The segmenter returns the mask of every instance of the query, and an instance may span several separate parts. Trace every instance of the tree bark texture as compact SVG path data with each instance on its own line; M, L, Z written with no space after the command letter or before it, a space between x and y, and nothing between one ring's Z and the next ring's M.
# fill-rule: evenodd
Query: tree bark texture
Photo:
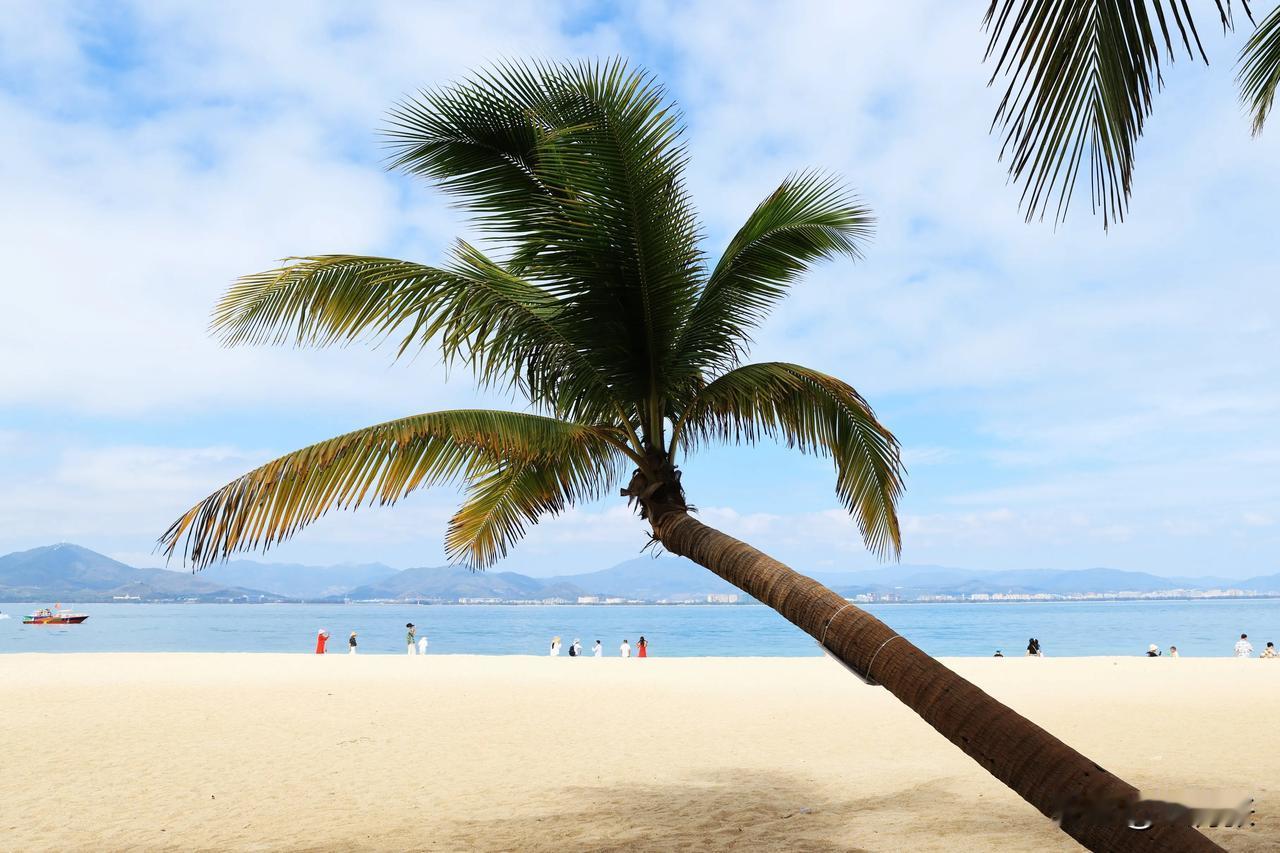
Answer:
M654 525L655 536L669 551L687 557L772 608L820 642L830 653L865 679L884 687L935 729L1047 817L1059 820L1063 831L1092 851L1216 851L1221 849L1192 826L1171 821L1140 799L1136 789L927 655L874 616L853 605L833 591L733 537L706 526L683 511L661 515ZM1131 819L1136 826L1151 821L1149 829L1130 828ZM1000 821L1001 815L991 813L989 820Z

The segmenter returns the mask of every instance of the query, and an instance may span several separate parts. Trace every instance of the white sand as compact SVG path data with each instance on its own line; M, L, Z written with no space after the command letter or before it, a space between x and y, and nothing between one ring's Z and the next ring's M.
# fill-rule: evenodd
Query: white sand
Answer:
M190 654L0 655L0 849L575 850L1072 850L1077 846L878 687L867 688L827 659L614 659ZM951 660L955 669L1134 784L1251 791L1258 801L1255 827L1210 831L1217 842L1234 851L1280 850L1280 661L1008 658Z

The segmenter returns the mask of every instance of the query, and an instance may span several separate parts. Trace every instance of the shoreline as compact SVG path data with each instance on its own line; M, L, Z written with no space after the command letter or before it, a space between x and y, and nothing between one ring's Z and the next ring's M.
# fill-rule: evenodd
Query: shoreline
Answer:
M75 760L74 774L49 774L43 761L12 762L0 779L9 824L7 846L32 849L381 850L385 849L574 850L710 849L992 851L1077 850L1074 843L880 688L867 686L825 658L649 658L636 665L616 657L576 667L539 655L430 655L401 663L402 654L361 654L341 664L300 653L27 653L1 656L0 753ZM1245 790L1257 800L1255 826L1209 831L1229 851L1280 849L1280 750L1271 749L1274 708L1280 707L1280 671L1227 659L1185 658L1164 666L1144 658L1036 658L1034 663L1012 658L944 658L959 673L1141 789Z

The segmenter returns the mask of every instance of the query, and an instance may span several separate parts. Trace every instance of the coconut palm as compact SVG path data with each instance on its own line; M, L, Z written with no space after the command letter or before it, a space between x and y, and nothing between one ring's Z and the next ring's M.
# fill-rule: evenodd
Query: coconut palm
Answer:
M898 443L853 386L798 363L744 363L751 333L811 265L834 256L860 257L871 233L872 215L835 178L810 171L789 176L753 211L713 265L703 255L701 231L682 178L686 157L679 115L650 75L613 63L501 65L448 88L425 91L392 111L388 132L393 166L433 181L468 211L493 248L488 253L460 241L442 266L354 255L310 256L238 281L214 311L213 330L226 344L388 342L402 355L438 344L445 362L470 368L480 385L508 390L528 400L528 411L459 410L416 415L346 433L275 459L226 485L190 509L162 536L162 547L197 567L285 539L333 509L392 503L421 487L449 483L465 485L465 497L446 533L448 555L479 570L501 558L531 523L619 488L665 550L686 556L770 606L814 637L857 674L890 690L935 728L1048 816L1081 802L1133 803L1137 791L935 661L878 620L815 581L694 518L677 465L685 452L717 443L774 439L833 460L837 495L876 554L897 555L901 541L896 506L904 482ZM1166 823L1138 834L1116 821L1087 820L1068 809L1062 827L1097 850L1122 842L1157 849L1213 849L1198 832Z
M1004 135L1000 158L1008 157L1010 179L1022 185L1021 201L1028 221L1044 217L1052 205L1056 222L1064 219L1081 171L1087 166L1092 210L1102 213L1104 226L1123 219L1131 192L1135 144L1152 109L1153 92L1161 87L1160 60L1162 50L1170 63L1184 49L1189 57L1209 63L1187 0L991 0L983 24L991 32L985 56L996 59L991 82L1004 75L1009 83L992 122ZM1278 5L1260 23L1241 51L1237 77L1241 99L1250 116L1254 135L1261 133L1280 85L1280 9ZM1214 0L1212 8L1224 32L1235 26L1231 0ZM1240 0L1244 14L1253 20L1249 0Z

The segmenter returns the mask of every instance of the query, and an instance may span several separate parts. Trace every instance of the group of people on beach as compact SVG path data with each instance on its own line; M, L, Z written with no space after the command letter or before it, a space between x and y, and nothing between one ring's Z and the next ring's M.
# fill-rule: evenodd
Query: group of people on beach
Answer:
M1242 633L1233 648L1233 656L1239 658L1247 658L1253 655L1254 649L1246 633ZM1280 656L1273 642L1267 642L1265 648L1260 654L1259 658L1275 658ZM1145 657L1158 657L1162 656L1160 649L1156 644L1150 644L1146 653ZM1175 658L1180 656L1176 646L1170 646L1167 656Z
M406 642L407 654L412 655L421 654L425 655L429 644L428 639L425 635L418 637L416 631L416 626L412 623L406 623ZM322 628L317 631L315 654L327 654L327 645L330 635L326 629ZM358 648L358 635L356 631L351 631L348 640L348 654L356 655Z
M1254 650L1248 639L1248 634L1242 633L1234 648L1233 653L1235 657L1251 657ZM1025 656L1044 657L1038 638L1029 638ZM1259 654L1259 658L1276 658L1280 656L1273 642L1267 642L1263 651ZM1154 643L1149 645L1145 657L1157 657L1164 656L1160 648ZM1177 646L1171 645L1168 650L1168 657L1176 658L1180 657ZM998 648L992 657L1002 657L1006 656Z
M567 654L571 657L578 657L585 656L582 648L580 639L575 638L568 647ZM635 648L635 657L646 658L648 654L648 642L642 634ZM562 642L561 637L556 636L551 639L549 655L553 657L561 656ZM624 639L619 648L620 657L627 658L633 657L633 649L628 639ZM594 643L591 653L592 657L599 658L604 656L602 642L597 639Z
M1248 634L1242 633L1239 638L1234 647L1234 656L1238 658L1247 658L1253 655L1254 649L1248 638ZM1268 641L1263 650L1259 655L1259 658L1275 658L1280 657L1280 652L1277 652L1274 642Z

